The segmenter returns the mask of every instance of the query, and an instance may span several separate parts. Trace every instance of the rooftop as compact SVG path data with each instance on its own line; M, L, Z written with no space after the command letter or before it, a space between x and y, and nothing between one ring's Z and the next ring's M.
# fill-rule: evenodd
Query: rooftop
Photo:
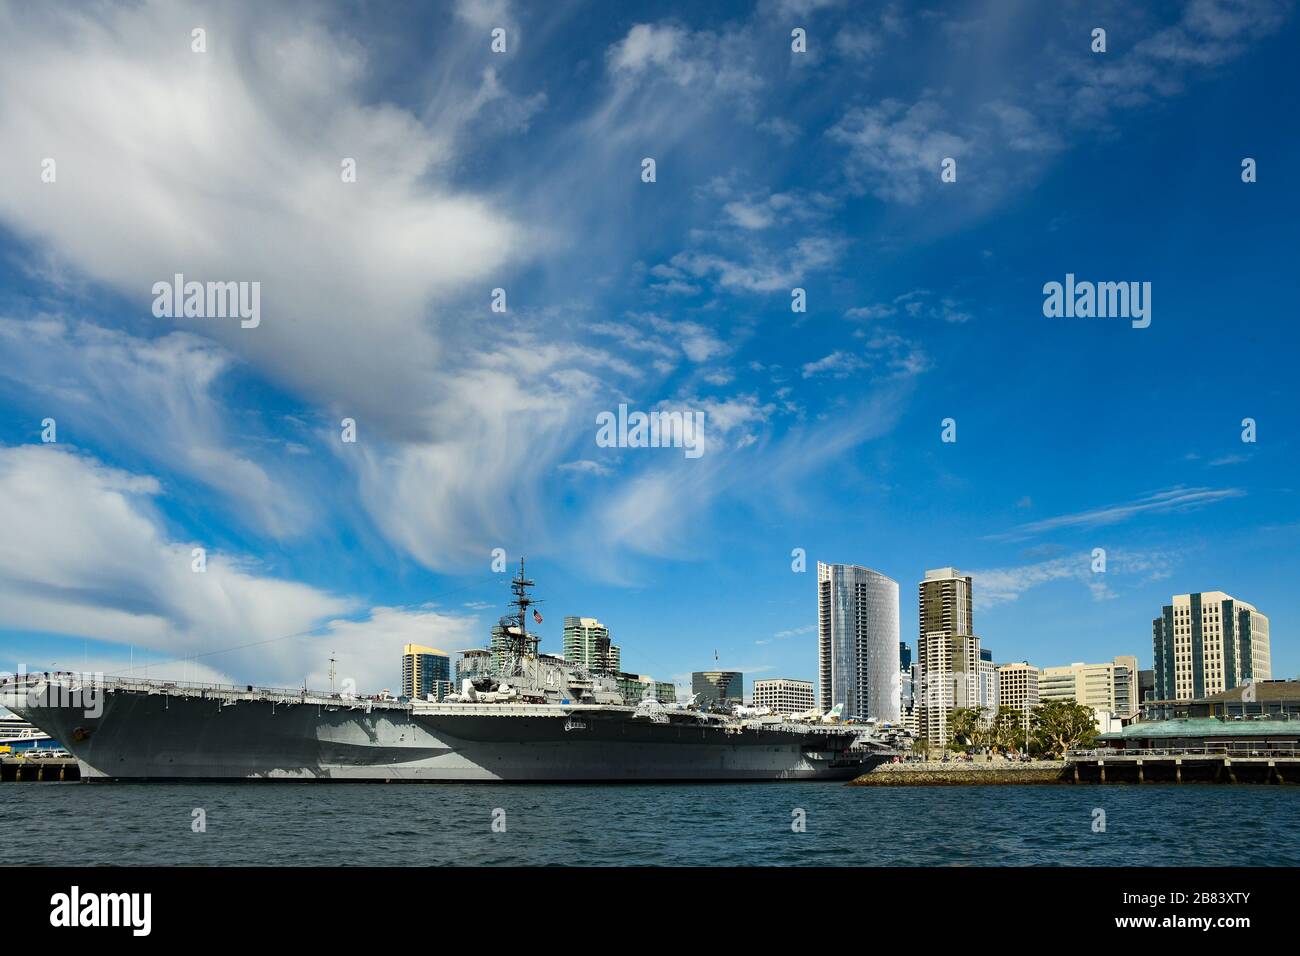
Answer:
M966 576L953 567L943 567L945 568L932 569L926 570L924 580L964 579Z
M1300 736L1300 720L1262 719L1229 720L1208 717L1204 718L1178 718L1161 721L1137 722L1118 732L1098 735L1098 740L1127 740L1137 738L1217 737L1254 737L1278 733Z
M413 643L409 643L404 646L404 655L434 655L446 657L449 656L445 652L439 649Z
M1290 700L1300 700L1300 680L1268 680L1255 682L1249 685L1243 685L1200 699L1212 702L1240 702L1247 687L1253 688L1255 702Z

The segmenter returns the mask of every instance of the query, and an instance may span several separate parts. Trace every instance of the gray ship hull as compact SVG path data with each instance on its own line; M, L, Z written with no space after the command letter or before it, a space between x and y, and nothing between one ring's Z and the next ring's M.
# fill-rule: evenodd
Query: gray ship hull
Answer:
M461 781L708 781L852 779L877 760L848 748L856 735L851 730L801 724L737 725L678 711L647 720L625 707L533 704L443 705L363 701L305 695L279 698L214 690L140 689L110 689L100 694L96 710L31 695L0 701L63 744L80 762L84 779L180 780Z

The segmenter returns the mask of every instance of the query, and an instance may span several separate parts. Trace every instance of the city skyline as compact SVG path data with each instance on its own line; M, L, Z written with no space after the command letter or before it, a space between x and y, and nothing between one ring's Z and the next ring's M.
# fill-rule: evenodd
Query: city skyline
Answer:
M1148 668L1141 667L1141 654L1120 654L1100 663L1071 659L1067 661L1037 662L1026 659L1017 660L1003 659L993 655L992 649L978 645L978 667L970 672L971 686L967 694L978 697L981 708L997 708L999 694L995 672L1003 667L1027 665L1037 671L1040 677L1056 682L1059 687L1047 696L1076 696L1059 690L1060 682L1067 680L1074 688L1081 674L1108 673L1118 667L1122 668L1127 690L1119 689L1118 685L1111 685L1103 693L1117 705L1116 713L1126 715L1136 713L1141 702L1138 690L1138 671L1145 670L1156 675L1157 691L1159 667L1154 664ZM870 569L855 565L837 565L833 568L819 561L819 574L824 578L819 590L819 617L823 614L826 606L825 589L830 581L833 570L859 572L892 586L894 611L898 613L897 598L897 583ZM823 683L821 676L808 680L803 678L772 674L765 678L754 678L754 683L805 683L813 688L818 708L825 711L841 701L832 690L822 691ZM591 666L584 653L572 658L568 653L572 629L580 624L584 630L594 629L609 638L609 629L593 618L565 616L566 658L584 666ZM1268 661L1270 648L1267 626L1268 618L1247 602L1216 592L1205 592L1206 597L1215 594L1230 604L1235 604L1239 611L1264 620L1262 660ZM964 578L954 567L930 569L919 583L923 594L926 581L939 584L946 580L960 583ZM1204 693L1164 696L1157 693L1155 699L1190 700L1211 693L1240 686L1240 681L1224 688L1224 678L1221 674L1218 685L1212 685ZM898 640L901 667L903 660L910 662L919 641ZM679 691L688 697L692 691L698 691L696 684L702 672L694 671L689 682L676 682ZM1247 680L1286 680L1294 678L1281 677L1275 678L1269 673L1247 675ZM956 603L957 616L971 616L964 596ZM819 642L818 655L823 664L822 670L831 665L825 659L824 642ZM1081 702L1088 697L1082 685L1077 685L1080 692L1077 696ZM1175 602L1190 595L1174 595ZM985 676L993 678L990 685L986 686ZM1260 657L1260 650L1256 648L1256 656ZM1120 680L1114 676L1107 680ZM751 693L746 699L755 697ZM963 623L962 628L970 626Z
M764 0L710 7L632 3L593 19L570 7L493 4L512 41L497 55L481 5L396 10L372 23L341 8L297 12L244 3L205 11L206 49L190 49L197 10L184 4L86 8L11 4L0 11L0 446L0 668L105 670L186 658L158 674L224 682L328 686L329 659L361 688L390 685L394 650L411 642L453 651L482 645L508 594L494 554L530 558L543 600L542 648L558 653L564 615L591 615L607 625L637 672L681 683L710 663L754 677L816 678L816 563L859 563L911 588L929 567L956 566L973 577L979 638L1003 661L1150 660L1150 620L1172 593L1239 593L1271 618L1274 676L1300 674L1297 492L1284 477L1296 472L1292 238L1300 204L1285 167L1300 138L1264 91L1287 87L1300 30L1289 4L1174 5L1154 11L1119 3L934 9ZM1145 316L1098 318L1047 308L1045 288L1134 282ZM627 409L703 423L703 443L655 447L601 434L600 422ZM258 316L167 316L180 279L237 283ZM1111 38L1105 54L1089 49L1099 19ZM807 30L807 53L791 50L791 28Z
M818 649L815 625L810 629L804 629L808 634L806 651L812 654L811 664L807 666L811 676L805 677L797 673L798 666L790 668L788 673L784 671L777 673L772 667L752 668L769 679L808 681L816 688L819 698L821 684L817 671L817 661ZM580 621L586 627L592 627L611 636L611 629L596 619L584 616L565 615L563 619L565 624L565 630L558 635L543 636L539 648L541 652L563 657L566 649L567 632L572 623ZM443 653L455 658L465 651L482 651L492 647L496 632L500 630L500 625L489 622L493 619L489 615L484 622L485 631L482 637L469 636L464 646L436 652ZM1077 657L1066 657L1045 662L1024 657L1005 656L995 652L992 662L997 667L1007 664L1029 663L1041 671L1045 669L1066 667L1083 662L1085 658ZM150 673L161 675L173 675L185 673L178 669L184 663L178 659L170 659L162 661L158 664L146 664L147 658L143 658L136 666L137 672L142 673L147 665L150 669ZM1151 637L1149 633L1146 637L1147 643L1130 655L1121 653L1110 656L1115 657L1131 656L1137 659L1140 670L1155 670L1154 655L1151 651ZM689 697L692 687L692 671L674 671L671 683L675 684L680 692ZM900 644L905 646L915 656L919 641L917 636L907 637L900 626ZM47 669L49 665L42 667L39 662L29 663L20 661L15 667L22 667L28 671L36 671ZM1295 675L1279 674L1275 676L1270 673L1269 679L1283 680L1296 679ZM616 645L611 645L611 659L617 661L620 655L620 648ZM62 663L61 669L73 670L77 669L75 661ZM993 648L984 648L980 638L981 654L993 651ZM1254 612L1254 607L1238 601ZM216 652L220 653L225 649L215 648ZM755 680L765 679L761 676L755 676ZM860 570L872 571L855 565ZM921 583L926 579L922 577L917 583ZM739 671L741 668L725 668ZM816 609L814 609L814 621L816 616ZM4 667L0 667L0 672L4 671ZM955 570L950 568L940 570ZM978 606L977 599L974 606ZM644 671L648 668L639 668ZM978 585L973 590L977 591ZM671 665L677 667L682 665Z

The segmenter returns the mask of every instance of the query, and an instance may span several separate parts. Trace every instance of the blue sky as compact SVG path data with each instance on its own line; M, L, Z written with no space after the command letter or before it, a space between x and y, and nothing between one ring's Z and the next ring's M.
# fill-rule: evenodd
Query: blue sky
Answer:
M13 5L0 12L0 624L0 667L123 669L129 661L189 679L324 684L329 653L363 689L395 685L401 643L478 646L508 593L490 553L526 554L544 600L543 648L557 650L564 614L595 615L611 627L627 669L681 682L715 658L752 676L815 677L815 561L863 563L900 581L902 639L916 641L916 584L927 568L954 565L976 576L976 630L997 659L1056 664L1134 653L1150 667L1150 620L1173 593L1221 588L1271 616L1274 676L1297 675L1296 300L1297 19L1291 2L901 4L790 0L727 4L514 4L502 2L420 5ZM596 446L596 415L619 406L704 412L706 452ZM261 321L155 318L151 287L179 272L197 280L261 282ZM1080 280L1151 282L1151 327L1116 318L1045 318L1042 287L1073 272ZM192 548L207 549L208 571L191 572ZM1242 183L1242 158L1257 160L1258 182ZM1092 549L1106 548L1107 572L1090 572ZM956 419L957 442L940 442L942 419ZM357 421L357 442L340 441L342 418ZM807 312L791 312L791 289L806 290ZM1107 30L1107 52L1091 52L1093 28ZM507 312L488 308L494 288L506 289ZM792 549L805 549L808 572L791 571ZM57 443L42 442L44 418L57 420ZM1242 419L1257 421L1257 442L1242 442ZM956 182L940 181L943 159L956 159ZM807 53L791 51L793 29L806 31ZM642 182L643 158L655 158L656 182Z

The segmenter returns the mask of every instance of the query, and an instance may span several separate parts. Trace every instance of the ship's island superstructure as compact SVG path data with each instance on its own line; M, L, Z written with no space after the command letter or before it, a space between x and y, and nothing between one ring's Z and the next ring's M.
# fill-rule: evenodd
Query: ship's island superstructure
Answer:
M345 694L63 674L27 674L0 686L0 703L60 741L79 760L83 779L165 780L488 781L654 781L850 779L886 758L887 748L862 725L841 724L815 714L790 719L743 707L716 713L692 703L662 704L649 693L634 705L627 705L612 674L584 670L538 650L539 639L526 628L531 585L522 563L512 583L514 613L501 619L507 645L494 673L474 675L441 701L349 696Z

